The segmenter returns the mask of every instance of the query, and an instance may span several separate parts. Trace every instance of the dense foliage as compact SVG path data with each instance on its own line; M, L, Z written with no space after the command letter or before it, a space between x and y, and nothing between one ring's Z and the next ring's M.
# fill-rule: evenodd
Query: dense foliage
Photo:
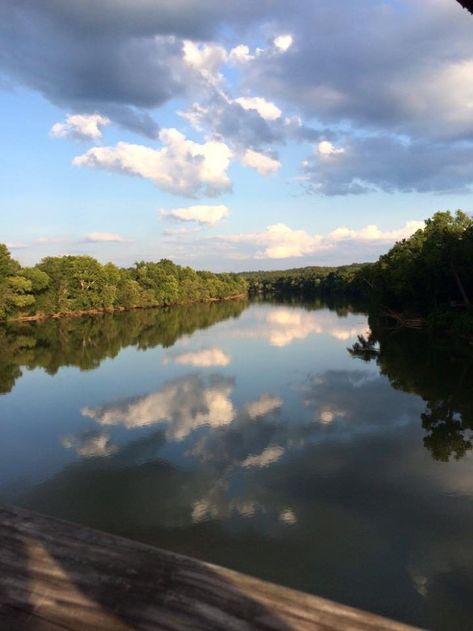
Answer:
M393 248L373 265L360 272L361 281L365 286L371 302L385 310L420 316L434 325L450 325L455 321L460 332L473 333L471 326L471 296L473 296L473 219L461 211L457 211L453 216L450 212L439 212L425 222L425 228L418 231L409 238L395 244Z
M265 271L245 272L241 275L248 281L250 294L281 295L328 295L340 293L356 295L361 293L361 289L358 285L359 272L370 264L353 264L345 266L334 267L326 266L312 266L276 271Z
M400 315L399 321L427 322L433 326L441 328L454 328L461 334L473 335L473 320L471 312L473 292L473 219L460 210L453 214L447 211L437 213L425 222L425 226L410 237L397 243L375 263L337 267L311 267L274 272L251 272L243 274L248 281L251 293L294 293L330 295L344 295L361 298L369 303L371 311L393 316Z
M46 316L56 314L69 314L79 312L117 310L219 300L247 293L246 281L235 274L216 274L179 266L166 259L157 262L139 262L131 269L121 269L110 263L103 265L90 256L47 257L34 267L24 269L12 258L6 246L0 244L0 320L32 316Z

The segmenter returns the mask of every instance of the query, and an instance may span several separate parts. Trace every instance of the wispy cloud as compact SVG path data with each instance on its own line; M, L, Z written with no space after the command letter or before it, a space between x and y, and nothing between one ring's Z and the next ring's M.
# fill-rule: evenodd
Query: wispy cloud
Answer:
M207 225L214 226L225 218L229 216L230 212L227 206L223 205L194 205L194 206L175 208L166 210L161 208L159 212L162 218L168 218L184 222L194 222L203 225Z
M120 243L126 240L120 235L116 233L102 232L92 232L85 237L85 241L91 243L97 243L112 242Z
M217 347L210 348L178 354L165 356L164 363L174 363L178 365L200 367L214 367L219 366L221 367L229 365L231 361L231 357L223 350Z
M75 114L67 116L65 121L54 124L50 131L52 136L58 138L72 138L78 140L91 140L96 141L102 139L102 132L101 128L111 123L108 117L97 114Z

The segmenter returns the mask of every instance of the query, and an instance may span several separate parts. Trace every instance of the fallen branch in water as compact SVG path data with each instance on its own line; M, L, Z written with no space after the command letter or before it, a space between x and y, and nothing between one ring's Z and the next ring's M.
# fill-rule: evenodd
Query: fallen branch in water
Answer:
M396 312L390 309L384 309L381 313L382 316L396 321L402 327L418 329L426 327L426 319L419 317L410 317L398 312Z

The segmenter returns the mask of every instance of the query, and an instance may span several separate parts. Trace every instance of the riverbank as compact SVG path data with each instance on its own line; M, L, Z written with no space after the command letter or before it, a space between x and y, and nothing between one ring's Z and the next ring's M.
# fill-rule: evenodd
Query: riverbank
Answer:
M60 312L49 314L43 313L39 313L32 315L26 315L0 319L0 324L43 321L52 319L55 320L69 318L77 318L98 315L148 310L155 309L160 309L178 306L183 306L197 304L203 304L225 302L236 300L243 300L248 299L248 294L244 293L220 298L209 298L205 300L189 301L176 302L171 304L128 307L111 307L96 309L77 310L69 312Z

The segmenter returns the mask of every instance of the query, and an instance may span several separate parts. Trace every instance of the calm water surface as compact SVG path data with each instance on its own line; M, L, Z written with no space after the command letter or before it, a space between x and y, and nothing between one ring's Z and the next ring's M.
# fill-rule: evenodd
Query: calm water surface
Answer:
M387 335L369 362L346 351L368 328L367 316L342 308L336 311L319 304L224 303L0 328L0 501L21 505L207 560L286 585L432 629L472 629L473 604L473 466L465 423L472 411L471 365L448 354L429 356L429 344L422 338Z

